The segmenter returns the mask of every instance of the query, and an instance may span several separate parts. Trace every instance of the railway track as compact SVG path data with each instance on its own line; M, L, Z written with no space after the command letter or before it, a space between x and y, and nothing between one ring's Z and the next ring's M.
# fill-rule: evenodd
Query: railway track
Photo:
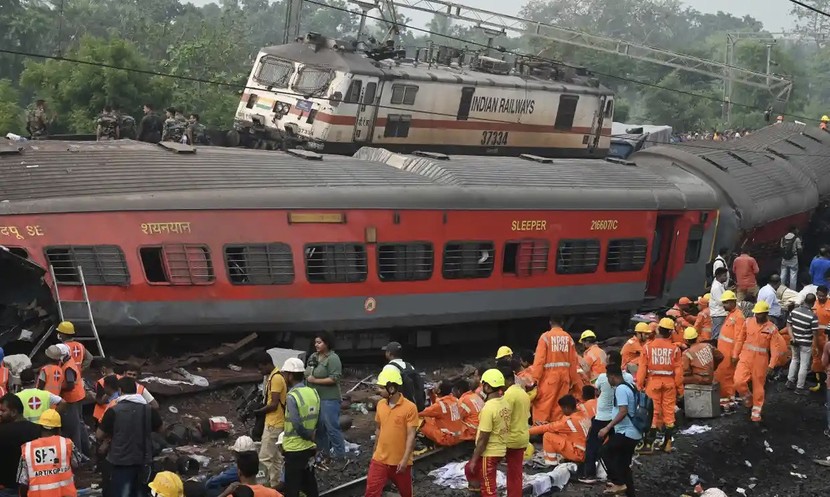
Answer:
M468 443L464 443L460 445L452 447L440 447L415 457L413 461L413 484L417 480L418 474L418 470L422 470L424 466L434 466L436 467L469 455L472 451L472 446ZM365 475L320 493L320 497L358 497L364 495L366 477Z

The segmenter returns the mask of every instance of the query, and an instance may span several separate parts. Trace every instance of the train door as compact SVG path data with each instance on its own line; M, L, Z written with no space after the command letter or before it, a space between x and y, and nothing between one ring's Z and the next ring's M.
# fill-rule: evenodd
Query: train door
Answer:
M354 133L354 142L360 142L372 141L370 139L373 132L374 123L377 109L376 100L378 83L375 81L370 81L363 85L361 80L355 80L352 81L352 86L360 85L360 89L356 91L359 95L359 102L356 118Z
M667 284L669 263L673 255L673 249L678 233L676 225L679 217L675 215L658 215L653 239L650 264L651 263L646 290L646 296L652 298L658 298L662 296L667 289Z

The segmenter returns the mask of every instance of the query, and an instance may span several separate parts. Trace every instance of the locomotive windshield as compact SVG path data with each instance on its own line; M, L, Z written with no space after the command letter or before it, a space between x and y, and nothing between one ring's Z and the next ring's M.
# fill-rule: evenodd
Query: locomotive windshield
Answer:
M299 70L299 75L293 87L294 90L304 95L318 95L322 94L329 84L333 76L333 71L328 69L316 68L308 66L301 66Z
M294 72L294 65L291 61L286 61L266 56L261 59L260 66L254 78L260 84L271 87L278 87L283 88L287 87L289 79Z

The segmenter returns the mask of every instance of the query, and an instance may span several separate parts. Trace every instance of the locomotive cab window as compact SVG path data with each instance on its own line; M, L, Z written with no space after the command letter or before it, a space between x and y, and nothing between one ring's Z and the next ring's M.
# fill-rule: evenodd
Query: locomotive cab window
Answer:
M685 255L685 263L696 263L699 261L702 249L704 229L703 225L695 225L690 228Z
M186 285L206 285L215 282L215 276L208 247L204 245L184 244L168 244L161 246L147 246L138 248L147 281L152 284Z
M409 133L411 122L411 115L400 115L390 114L389 113L384 131L384 137L389 138L407 138Z
M404 85L396 84L392 86L392 94L390 103L394 105L414 105L418 93L419 87L414 85Z
M288 80L294 71L294 63L281 60L268 56L260 58L260 65L259 69L253 79L263 85L270 87L278 87L283 88L287 87Z
M609 241L605 264L605 271L610 272L641 271L645 265L648 245L646 238L634 238L630 239L618 239Z
M396 281L419 281L431 279L433 269L433 261L434 257L432 243L416 243L382 244L378 245L378 273L380 280L385 282Z
M487 241L455 241L446 243L444 250L442 271L444 279L464 279L487 278L492 274L494 265L495 251L493 242Z
M83 277L85 284L93 286L120 286L129 284L130 278L124 254L120 247L112 245L95 245L93 246L76 246L46 247L45 252L46 260L53 268L57 282L64 284L81 284L81 277L78 267L83 273Z
M557 251L556 273L561 274L583 274L596 272L599 263L600 253L600 244L598 240L594 239L571 239L560 241Z
M284 243L269 243L271 244L227 245L224 250L229 280L236 285L280 285L291 284L295 277L291 247Z
M352 283L365 281L367 277L367 261L366 250L363 245L354 243L330 243L326 244L310 244L305 246L304 255L305 255L307 280L311 283Z
M506 243L503 258L503 274L513 274L519 276L528 276L545 273L547 269L547 262L549 251L549 245L548 240L527 240L511 241Z
M572 129L576 113L577 105L579 98L578 96L568 95L561 95L555 121L554 128L558 130L569 131Z
M357 80L352 80L352 81L346 94L346 99L345 97L344 103L354 104L359 103L362 89L362 80Z

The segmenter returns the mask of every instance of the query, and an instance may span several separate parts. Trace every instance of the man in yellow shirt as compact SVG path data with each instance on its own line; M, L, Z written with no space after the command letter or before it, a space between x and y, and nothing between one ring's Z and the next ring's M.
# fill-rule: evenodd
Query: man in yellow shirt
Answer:
M275 488L280 484L283 468L283 456L277 445L277 441L284 428L285 420L285 407L287 391L287 387L284 379L280 372L279 368L274 365L272 357L267 352L263 351L258 355L257 362L261 374L266 377L264 384L264 406L254 412L258 415L265 414L264 429L261 439L261 446L259 454L259 460L267 469L271 487Z
M377 424L375 448L366 478L365 497L381 497L386 483L391 480L396 486L401 497L413 497L412 470L412 455L414 448L416 431L420 423L416 404L402 396L403 381L400 371L396 368L384 368L378 376L377 384L380 388L380 393L384 398L377 404L375 420Z
M529 441L530 397L524 388L514 383L514 373L511 367L502 365L499 369L505 380L506 389L502 398L511 411L506 442L507 481L507 497L521 497L523 488L523 460Z
M486 397L486 402L479 415L479 423L475 448L470 461L466 464L464 469L468 484L468 488L472 491L480 492L481 497L497 497L497 466L506 454L507 448L508 428L511 422L511 414L509 404L500 396L505 387L505 377L498 369L489 369L482 374L481 379L482 390Z

